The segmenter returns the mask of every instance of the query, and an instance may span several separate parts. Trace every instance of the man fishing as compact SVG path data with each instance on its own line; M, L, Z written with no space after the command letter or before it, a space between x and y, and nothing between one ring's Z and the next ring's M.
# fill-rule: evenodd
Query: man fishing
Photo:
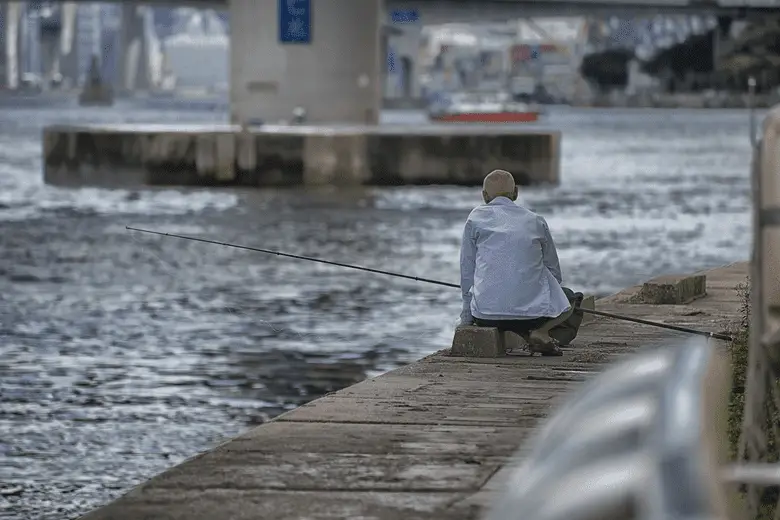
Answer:
M559 342L551 336L551 330L563 325L572 316L576 302L581 302L582 294L562 289L562 277L556 247L544 218L517 204L518 190L512 174L503 170L494 170L484 178L482 195L485 203L472 211L465 224L460 254L462 299L463 303L460 324L495 327L504 332L513 332L523 337L532 353L538 352L546 356L561 356ZM574 326L574 337L581 321L581 312Z
M470 302L463 306L466 316L461 318L462 324L470 324L477 320L482 325L500 326L506 331L513 322L522 322L523 327L517 326L517 330L530 341L532 332L538 343L539 335L546 346L550 344L549 338L562 345L568 344L576 337L584 312L594 315L633 322L655 327L727 341L733 341L731 335L697 330L672 324L662 323L591 309L582 309L583 294L579 292L575 293L566 287L560 287L569 301L571 307L552 319L548 314L536 318L531 316L530 312L506 314L499 316L492 316L495 320L484 318L475 320ZM546 295L548 303L546 309L552 308L552 296L558 292L554 289L561 280L560 270L553 242L551 239L545 242L541 263L556 282L551 282L548 276L538 276L535 288L532 277L521 277L523 269L512 270L503 264L498 264L498 269L504 269L499 273L508 275L506 280L522 287L521 291L509 291L502 282L498 284L487 284L480 280L479 287L487 287L496 294L504 293L512 299L516 300L519 293L533 294L534 289L541 291L548 289ZM125 226L128 230L162 236L217 245L261 253L379 274L447 287L460 288L457 284L409 275L316 258L297 255L283 252L195 237ZM473 259L465 264L471 265L468 285L464 284L464 304L467 295L477 293L472 290L475 279L484 280L499 280L491 271L491 277L477 276L476 267L480 260L477 255L477 243L487 243L489 234L474 235L476 239L471 238L475 228L470 216L470 223L467 222L468 251ZM505 183L511 188L510 197L504 197L506 201L499 200L504 196L484 197L489 200L487 204L507 206L506 229L512 228L513 219L525 223L510 211L511 207L519 208L511 201L517 198L517 192L512 178L511 183ZM514 249L507 248L507 254L512 255L512 262L518 263L514 257L534 250L528 243L536 239L530 234ZM545 220L520 207L523 212L536 218L543 231L539 236L549 237L549 232ZM485 253L487 247L481 246L480 251L483 257L493 258ZM543 298L533 297L532 303L541 305ZM553 353L547 355L560 355L560 349L547 348ZM492 186L487 193L500 193ZM491 240L489 245L496 249L495 245L496 240ZM556 258L551 262L550 247ZM559 307L561 302L558 294L555 300ZM480 273L485 272L485 266L480 264ZM491 265L496 268L496 260L492 259ZM538 270L530 270L531 274L537 274ZM542 239L538 239L540 248L542 248ZM495 226L498 231L502 230L502 226ZM481 295L486 291L478 289ZM554 266L551 271L547 264ZM546 328L547 336L542 333ZM487 306L496 307L495 303ZM518 279L524 283L518 284ZM542 325L536 326L537 321Z

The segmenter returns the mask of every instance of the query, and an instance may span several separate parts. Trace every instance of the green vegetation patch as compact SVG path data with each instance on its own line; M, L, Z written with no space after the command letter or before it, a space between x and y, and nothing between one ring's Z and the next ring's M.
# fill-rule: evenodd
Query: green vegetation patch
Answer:
M751 310L750 305L750 283L749 279L744 283L738 285L736 289L741 297L742 305L740 320L731 332L734 339L730 346L730 350L732 366L732 386L729 404L728 432L731 460L737 460L744 408L748 365L749 327ZM769 396L766 405L767 423L763 429L767 437L767 451L764 462L775 462L780 460L778 456L778 445L773 426L778 424L780 420L780 414ZM775 509L779 496L777 487L767 487L761 495L761 505L757 520L773 519ZM780 391L779 385L774 391Z

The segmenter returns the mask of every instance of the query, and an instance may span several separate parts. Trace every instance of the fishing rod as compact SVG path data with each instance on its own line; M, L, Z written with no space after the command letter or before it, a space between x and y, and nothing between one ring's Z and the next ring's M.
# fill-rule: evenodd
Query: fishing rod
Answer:
M169 237L245 250L318 263L378 274L452 288L460 289L460 285L427 278L413 276L382 270L293 254L213 240L196 237L156 231L126 226L127 230L162 236ZM612 313L579 307L578 309L584 313L677 331L727 341L733 340L729 335L707 332L680 326L651 321Z

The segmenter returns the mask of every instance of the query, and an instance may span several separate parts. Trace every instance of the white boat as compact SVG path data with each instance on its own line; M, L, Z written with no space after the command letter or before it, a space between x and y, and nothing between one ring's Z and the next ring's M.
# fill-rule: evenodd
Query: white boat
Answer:
M430 105L428 113L430 120L438 122L481 123L518 123L537 122L542 112L539 106L513 101L507 92L488 93L460 92L440 97Z

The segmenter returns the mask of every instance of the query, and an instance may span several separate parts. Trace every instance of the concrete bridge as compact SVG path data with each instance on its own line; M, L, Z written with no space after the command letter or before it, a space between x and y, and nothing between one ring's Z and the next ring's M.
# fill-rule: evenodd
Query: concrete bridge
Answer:
M421 25L460 21L492 21L543 15L583 14L611 6L612 15L620 9L639 9L651 4L656 11L690 9L692 4L678 0L632 1L634 2L548 0L544 1L477 0L340 0L281 3L277 0L228 0L232 36L231 55L231 119L238 123L255 119L270 120L289 117L294 107L303 106L312 122L343 121L374 124L377 120L381 102L386 39L383 28L388 25L401 27L406 31L413 31ZM280 27L279 5L301 10L312 23L309 42L304 44L279 42L287 27ZM737 12L736 4L709 4L711 12ZM780 14L780 8L756 5L748 9L742 2L739 9L768 11ZM285 23L295 24L292 18Z
M533 16L601 16L645 14L711 14L729 16L747 16L777 13L780 8L780 0L383 0L388 20L398 22L398 13L415 11L414 20L406 19L406 23L416 21L429 25L448 23L470 23L496 21L504 21L508 19ZM153 6L188 6L201 8L228 9L233 2L242 0L102 0L102 2L135 3ZM95 0L59 0L65 2L90 3ZM296 0L293 4L304 5L304 0ZM326 5L335 5L340 0L332 0ZM6 3L10 0L0 0Z
M491 22L535 16L594 15L626 15L652 12L656 14L691 12L744 17L780 14L780 0L725 0L717 1L680 0L274 0L148 0L146 5L185 5L227 8L231 19L230 78L231 120L236 123L288 119L296 107L305 108L309 122L376 123L381 105L387 41L389 37L388 27L402 31L404 36L398 39L414 47L422 26L453 22ZM140 38L142 30L137 13L142 1L123 1L123 39L128 46ZM13 68L6 51L0 58L0 73L7 77ZM0 3L6 20L13 15L15 2ZM4 23L4 40L10 43L16 36L9 30L12 24ZM399 52L406 55L416 55L416 49L406 49ZM140 69L138 65L123 64L123 70Z

